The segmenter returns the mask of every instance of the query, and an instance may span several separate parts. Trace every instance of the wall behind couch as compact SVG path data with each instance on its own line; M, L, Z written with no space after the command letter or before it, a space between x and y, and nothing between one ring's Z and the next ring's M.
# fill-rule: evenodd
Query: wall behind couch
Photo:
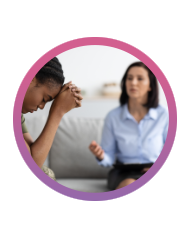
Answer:
M139 60L133 56L121 50L110 47L104 46L98 46L95 45L91 46L85 46L72 49L61 54L57 56L62 64L63 69L65 78L65 82L71 81L83 90L85 90L88 97L93 97L101 93L102 87L104 83L113 82L120 83L122 77L127 67L132 63ZM107 113L112 109L119 105L118 99L106 99L102 100L84 99L81 108L74 109L68 113L68 116L89 117L104 118ZM29 113L25 115L26 119L31 119L35 117L47 116L51 103L48 103L43 110L38 109L38 111L31 114ZM164 93L160 85L160 103L167 108L167 104Z
M76 48L65 52L59 55L58 56L63 68L65 77L67 82L71 80L76 84L86 91L86 96L93 96L101 92L102 87L104 83L113 82L120 83L122 77L127 67L132 63L139 60L135 57L121 50L110 47L104 46L98 46L95 45L91 46L85 46ZM164 93L160 86L160 104L167 106Z

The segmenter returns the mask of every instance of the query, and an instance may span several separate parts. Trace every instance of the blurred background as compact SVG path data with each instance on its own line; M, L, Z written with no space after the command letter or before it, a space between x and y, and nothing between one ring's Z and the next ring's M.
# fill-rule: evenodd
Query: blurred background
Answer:
M61 62L65 78L65 83L71 81L81 88L83 97L82 107L73 109L62 118L57 131L51 148L47 158L44 164L53 170L55 174L58 183L75 190L86 192L104 192L108 191L107 185L107 175L110 169L99 166L94 156L88 149L90 143L94 139L97 143L101 143L101 135L105 117L109 111L119 106L120 86L120 82L127 68L130 64L139 60L133 56L123 51L110 47L93 45L95 46L84 46L69 50L57 56ZM47 119L51 103L47 103L43 110L38 109L37 112L25 114L26 124L29 132L35 141L42 131ZM160 104L167 108L167 103L161 86L159 84L160 90Z
M121 50L110 47L104 46L98 46L94 45L92 46L84 46L69 50L57 56L61 63L64 73L65 79L65 83L71 81L79 87L81 88L83 97L82 106L81 108L74 109L66 114L69 116L73 116L85 118L93 117L94 118L105 118L106 114L112 109L118 106L119 104L120 86L120 82L125 71L128 66L132 63L140 60L135 57ZM43 110L38 109L38 111L32 114L29 113L25 115L25 119L33 117L43 116L47 117L51 103L48 103ZM160 104L167 108L167 104L165 96L163 90L159 84L160 92Z

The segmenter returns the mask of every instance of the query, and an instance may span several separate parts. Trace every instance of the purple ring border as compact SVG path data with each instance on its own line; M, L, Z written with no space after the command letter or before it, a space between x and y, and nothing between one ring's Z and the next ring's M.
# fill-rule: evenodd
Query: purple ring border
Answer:
M17 93L14 106L13 115L13 124L15 136L16 141L21 154L25 162L31 170L41 181L54 190L64 195L77 199L89 201L100 201L113 199L121 197L126 195L138 189L150 180L159 170L162 166L166 160L170 152L173 145L176 133L177 123L177 110L175 102L175 99L170 86L165 76L157 65L145 54L141 51L134 47L124 42L113 39L101 37L86 37L73 40L62 44L52 49L42 56L30 69L27 73L22 82ZM138 180L131 184L126 187L122 188L118 190L100 193L90 193L73 190L62 185L54 181L44 174L34 161L30 155L25 145L23 138L21 124L21 114L22 104L24 97L26 91L32 79L41 67L52 58L62 53L71 49L83 46L87 46L90 45L96 45L107 46L119 49L128 53L134 56L147 65L153 72L156 76L160 83L164 91L167 101L169 113L169 126L168 133L165 144L161 153L154 165L151 167L152 168Z

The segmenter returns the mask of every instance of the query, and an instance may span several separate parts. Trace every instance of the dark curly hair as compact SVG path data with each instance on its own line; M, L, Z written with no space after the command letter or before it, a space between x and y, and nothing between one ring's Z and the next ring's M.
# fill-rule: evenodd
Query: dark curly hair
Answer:
M126 82L128 71L133 67L142 67L148 71L148 74L150 82L151 91L149 92L148 93L148 102L144 105L142 105L148 108L148 109L152 108L156 108L158 106L159 98L159 93L158 84L157 80L155 76L149 68L143 63L139 61L140 62L136 62L130 65L125 72L123 77L121 81L121 88L122 92L120 98L120 104L121 106L127 103L128 103L129 97L127 94L126 87Z
M55 86L59 85L63 85L65 78L63 74L62 66L57 57L55 57L52 59L43 66L38 72L35 76L39 84L45 84L50 86L55 85Z

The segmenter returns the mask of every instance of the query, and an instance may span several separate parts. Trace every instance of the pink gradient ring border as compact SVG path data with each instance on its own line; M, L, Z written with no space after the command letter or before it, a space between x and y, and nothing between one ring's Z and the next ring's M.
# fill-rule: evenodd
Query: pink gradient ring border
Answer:
M16 96L13 114L13 123L15 136L18 147L23 158L26 163L31 170L41 181L54 190L64 195L77 199L91 201L100 201L114 199L128 194L138 189L150 180L159 170L162 166L166 160L172 148L175 137L177 125L177 111L174 96L172 92L171 88L165 76L157 65L145 54L136 48L124 42L119 41L114 39L99 37L87 37L73 40L62 44L54 48L42 56L30 69L27 73L22 82L20 86ZM140 179L131 184L126 187L113 191L98 193L90 193L73 190L62 185L49 178L36 164L29 153L25 145L23 138L21 124L21 111L23 99L29 85L31 81L36 74L42 66L52 58L62 53L71 49L83 46L87 46L90 45L96 45L107 46L122 50L134 56L147 65L153 72L156 76L160 83L165 93L168 106L169 114L169 126L167 138L164 146L162 151L160 155L155 163L148 172L143 175Z

